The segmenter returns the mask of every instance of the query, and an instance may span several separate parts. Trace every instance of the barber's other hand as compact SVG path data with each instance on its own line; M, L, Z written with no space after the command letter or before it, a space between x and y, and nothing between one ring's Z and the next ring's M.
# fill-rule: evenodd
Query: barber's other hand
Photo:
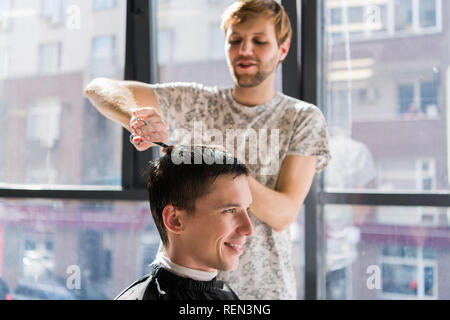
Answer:
M132 111L132 117L130 121L130 126L131 132L135 135L132 141L137 150L142 151L151 147L156 145L150 142L167 142L168 138L168 134L166 130L166 125L163 120L161 115L154 107L143 107Z

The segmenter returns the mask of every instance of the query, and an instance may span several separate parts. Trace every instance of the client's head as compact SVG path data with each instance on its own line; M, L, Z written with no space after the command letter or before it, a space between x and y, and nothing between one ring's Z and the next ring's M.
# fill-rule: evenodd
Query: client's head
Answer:
M228 153L215 149L203 146L179 146L167 149L167 154L160 159L150 162L148 181L149 200L152 214L163 243L166 254L176 263L189 268L206 271L219 270L229 270L238 266L239 258L243 251L246 238L252 234L253 230L248 214L252 199L247 179L249 172L247 167Z

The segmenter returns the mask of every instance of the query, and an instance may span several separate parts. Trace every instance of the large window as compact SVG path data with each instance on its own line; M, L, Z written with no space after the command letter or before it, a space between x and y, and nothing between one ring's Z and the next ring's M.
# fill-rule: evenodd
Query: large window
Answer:
M0 278L8 284L13 299L80 299L84 300L97 299L112 299L131 283L148 272L147 266L153 261L159 245L159 238L150 213L148 202L112 201L87 201L50 199L46 200L24 200L0 199L0 262Z
M147 272L145 267L153 257L158 244L149 243L148 234L155 234L147 201L83 200L81 194L66 196L75 200L62 200L57 196L59 191L81 192L121 190L122 130L119 125L112 123L95 110L83 95L84 87L96 76L124 79L126 0L94 2L97 7L112 7L116 10L94 11L91 0L71 2L58 0L24 1L0 0L0 126L4 135L0 145L0 227L0 282L8 285L12 299L112 299L132 281ZM3 195L9 192L16 198L10 199ZM43 199L28 199L29 194Z
M322 196L324 200L323 239L325 253L324 299L447 299L446 286L448 243L448 205L450 182L448 102L449 92L449 43L448 30L441 29L441 20L448 19L449 2L436 0L337 1L325 0L322 7L325 20L322 59L324 74L322 86L329 130L332 160L324 175ZM387 22L384 34L366 28L375 21L368 15L361 17L360 7L380 14L381 21ZM361 23L361 34L356 35L356 23ZM446 44L430 50L430 43Z
M324 85L328 124L330 129L331 147L334 159L326 171L326 189L342 191L357 188L375 189L381 191L402 191L409 190L429 192L449 190L449 151L446 147L448 139L448 77L449 53L446 44L430 51L430 43L448 43L447 32L417 35L413 37L403 37L394 42L387 38L368 38L363 42L348 36L355 30L344 27L342 41L336 42L332 34L325 32L324 45ZM392 2L399 15L395 15L396 30L408 30L413 18L420 15L413 10L425 10L427 16L440 5L441 1L425 1L401 0ZM347 11L349 16L341 24L348 27L361 20L362 14L356 4L367 5L366 1L351 1L347 7L341 1L338 8L336 1L325 1L325 12L333 13L326 21L325 31L341 20L332 17L336 12Z
M448 299L447 286L447 260L450 252L448 232L449 231L448 208L423 207L419 208L373 206L325 205L326 280L326 299Z
M223 10L232 0L199 1L163 0L148 2L127 0L76 1L43 0L32 2L0 0L0 126L5 131L0 144L0 284L5 280L15 299L111 299L139 276L145 274L159 246L159 238L151 219L145 189L136 182L148 154L134 152L119 126L99 114L83 95L83 88L95 77L161 82L176 81L195 81L207 85L232 86L232 79L226 66L220 19ZM298 97L317 104L325 113L329 128L332 162L313 187L297 220L292 226L293 250L298 296L307 299L449 299L447 287L450 163L449 114L449 39L445 25L450 3L440 0L400 0L348 1L332 0L296 2L283 1L292 20L307 31L293 34L301 43L294 44L293 51L277 74L276 90L294 90ZM133 4L128 15L129 21L125 21L127 3ZM324 22L324 28L311 28Z
M110 186L116 188L121 185L121 128L100 115L82 94L88 82L98 75L123 80L125 59L125 16L126 0L119 1L120 9L101 12L93 11L91 2L80 2L74 6L59 0L45 0L30 2L1 0L0 5L0 16L19 20L6 36L1 38L0 49L0 113L8 120L3 128L7 143L1 144L0 157L3 165L0 171L0 185L29 188L33 185L54 189L59 185L72 185L81 188L94 185ZM58 29L53 27L52 22L60 22ZM41 13L33 15L26 12Z

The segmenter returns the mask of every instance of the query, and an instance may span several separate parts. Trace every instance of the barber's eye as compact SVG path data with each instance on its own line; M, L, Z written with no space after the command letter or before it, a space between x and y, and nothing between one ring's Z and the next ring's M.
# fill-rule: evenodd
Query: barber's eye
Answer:
M225 213L235 213L236 209L234 208L230 208L232 209L228 209L223 212Z

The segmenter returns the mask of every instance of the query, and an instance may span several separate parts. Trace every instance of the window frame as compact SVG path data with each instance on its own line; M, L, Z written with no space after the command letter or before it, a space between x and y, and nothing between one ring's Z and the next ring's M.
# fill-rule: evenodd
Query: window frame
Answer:
M315 177L305 202L305 243L304 298L308 300L325 299L325 277L324 266L325 258L323 209L325 205L330 204L381 206L415 206L450 207L450 194L441 193L355 192L324 192L324 178L322 174ZM323 71L321 52L323 43L318 39L324 32L322 22L324 0L281 1L292 21L293 35L290 52L282 66L283 93L317 105L326 114L322 104L326 98L322 87ZM58 189L36 189L24 185L19 188L0 188L0 198L21 198L93 200L109 200L148 201L145 179L140 174L140 169L150 160L158 156L159 149L151 148L144 152L138 152L129 142L129 133L123 128L122 145L122 186L102 187L78 186L57 186ZM134 80L152 83L157 79L156 38L156 0L127 0L126 29L125 80Z

